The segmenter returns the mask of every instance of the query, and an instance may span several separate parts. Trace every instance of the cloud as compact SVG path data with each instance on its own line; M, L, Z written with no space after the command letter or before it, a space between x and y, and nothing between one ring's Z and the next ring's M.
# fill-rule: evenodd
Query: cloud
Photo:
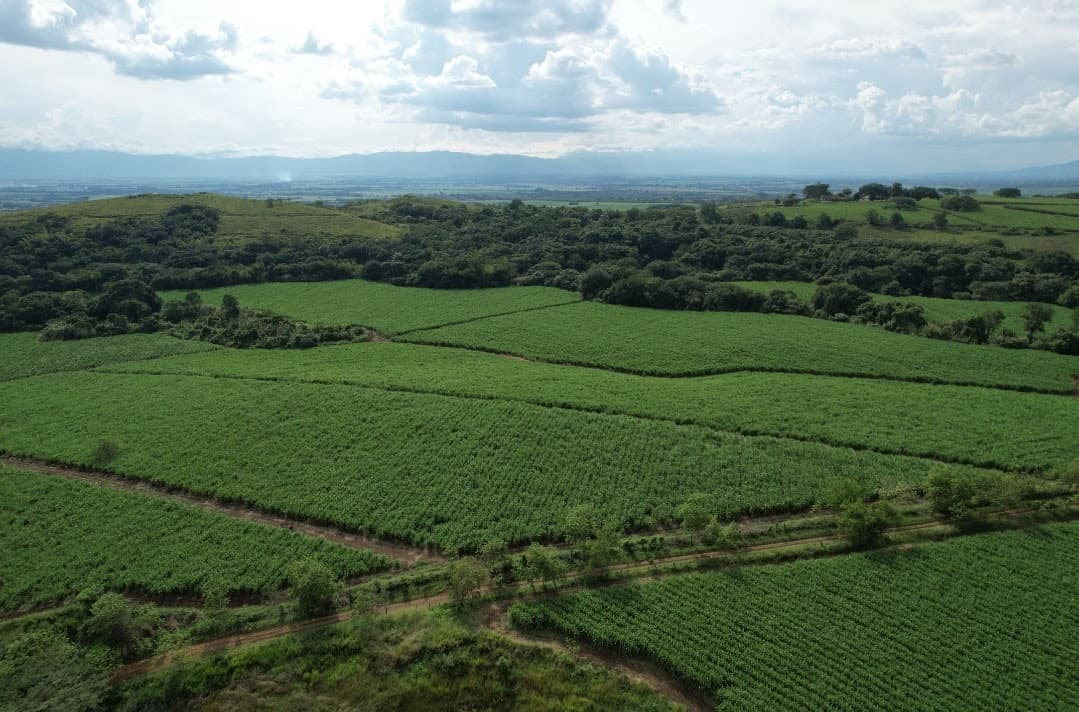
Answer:
M686 18L683 11L683 4L682 0L663 0L663 8L666 14L676 20L682 22L686 22Z
M470 2L452 2L448 0L406 0L403 16L408 21L425 27L478 34L490 41L506 41L524 39L550 39L569 34L592 34L598 32L606 23L610 2L606 0L546 0L542 3L531 0L474 0Z
M166 79L187 80L209 75L230 74L233 70L228 60L237 48L238 33L234 25L222 21L214 31L188 30L180 33L154 23L151 0L5 0L0 6L0 42L46 49L98 54L113 63L117 73L141 79Z
M333 44L328 42L324 43L320 42L314 33L309 31L304 42L295 52L301 54L324 56L328 56L335 53L335 49Z

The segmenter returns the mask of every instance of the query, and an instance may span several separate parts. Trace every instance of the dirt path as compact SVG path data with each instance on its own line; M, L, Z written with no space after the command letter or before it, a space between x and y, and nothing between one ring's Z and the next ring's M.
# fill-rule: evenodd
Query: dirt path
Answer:
M557 650L574 657L615 669L633 681L646 685L660 694L694 712L705 712L714 709L712 702L700 692L690 688L665 670L647 660L617 656L608 651L590 645L578 644L571 646L553 636L525 635L509 626L505 620L505 607L496 605L491 608L484 622L491 631L519 645Z
M229 636L196 644L122 667L114 675L114 680L122 680L161 669L174 662L317 629L349 620L352 612L345 611L324 617L272 627L253 632ZM735 552L702 552L656 559L652 561L632 562L609 567L608 572L619 573L648 570L657 566L702 561L730 556L735 553L744 554L786 548L796 548L840 540L838 534L769 543L740 548ZM624 579L587 584L582 574L554 591L533 591L529 583L519 582L503 589L503 601L495 605L504 607L511 601L521 601L576 592L589 588L602 588L628 584ZM677 699L691 709L701 709L702 697L691 704L673 694L689 695L685 688L670 682L671 678L659 668L645 661L628 661L598 649L591 653L597 661L613 665L626 665L646 682L649 675L658 684L667 685L673 699ZM375 612L383 615L430 608L450 602L449 594L442 594L379 606ZM944 527L948 524L936 520L888 530L893 534ZM1031 508L1016 508L992 513L994 519L1011 518L1036 511ZM673 571L660 571L650 575L633 578L630 582L648 581L685 572L680 569ZM911 544L901 544L877 550L909 549ZM483 587L476 593L483 595L493 592L490 587ZM517 634L517 640L531 640L526 636ZM849 552L843 551L831 555L841 555ZM704 709L711 709L706 703Z
M232 517L266 525L284 528L302 535L321 538L346 547L373 551L394 559L409 567L422 560L430 562L443 561L442 557L430 551L348 532L329 526L319 525L238 505L224 503L211 497L188 494L159 485L98 471L53 465L36 459L5 456L0 456L0 464L7 466L123 490L133 491L183 502L210 511Z

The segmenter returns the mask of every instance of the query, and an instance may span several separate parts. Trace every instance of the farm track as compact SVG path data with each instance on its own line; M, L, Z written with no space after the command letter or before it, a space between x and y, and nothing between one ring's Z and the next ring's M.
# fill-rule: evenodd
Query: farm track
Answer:
M301 384L353 388L385 392L436 396L476 401L518 403L546 409L632 419L701 428L720 434L770 438L821 445L825 447L840 448L889 456L914 458L942 464L954 464L999 470L1016 474L1031 474L1035 471L996 462L946 456L935 453L915 452L869 445L864 443L833 440L826 438L750 428L735 429L723 428L707 422L691 418L667 418L656 415L567 403L549 402L525 398L479 394L471 394L448 390L418 388L407 386L379 385L321 379L304 379L268 376L256 376L176 371L165 372L140 369L119 370L114 368L100 373L164 377L202 378L275 383ZM511 354L499 354L504 358L526 360ZM1076 396L1079 397L1079 378L1076 382Z
M514 600L528 600L561 595L591 589L611 587L687 573L685 566L665 571L657 567L667 567L783 549L800 549L812 545L841 542L843 538L839 534L781 541L743 547L735 551L709 551L614 565L607 568L608 573L631 574L638 571L645 575L606 581L590 579L587 573L580 574L555 590L535 592L527 582L519 582L503 589L498 595L502 606ZM221 652L238 647L265 642L289 635L313 631L347 621L352 617L349 610L318 618L271 627L249 633L232 635L195 644L118 668L114 674L114 681L122 681L138 675L154 672L176 662ZM450 602L449 593L440 594L378 606L376 613L386 615L431 608ZM887 534L898 534L935 529L946 530L950 524L936 520L889 529ZM1016 508L994 512L990 515L993 520L1010 520L1035 511L1031 508ZM820 556L840 556L852 553L845 550L821 552ZM912 545L901 544L883 547L876 550L907 549ZM477 590L478 595L496 593L490 586ZM737 565L770 565L771 561L758 563L741 561Z
M122 490L133 491L148 495L177 501L231 517L265 525L289 529L294 533L320 538L345 547L376 552L398 561L410 568L421 561L435 562L442 561L442 557L430 551L344 531L334 527L316 524L235 504L226 503L212 497L197 495L130 477L93 470L52 464L41 460L4 455L0 457L0 465Z
M553 636L527 635L508 626L504 620L505 606L493 605L484 624L492 632L519 645L556 650L579 659L615 669L633 681L645 684L661 695L681 705L693 712L704 712L715 709L712 701L702 693L690 687L673 675L649 660L637 658L620 657L611 652L595 646L584 644L569 645L564 641Z
M575 304L584 300L580 297L573 300L554 304L548 304L503 312L489 314L433 325L418 327L394 333L393 336L401 336L412 333L433 330L445 327L455 326L484 320L499 317L525 313L543 310Z

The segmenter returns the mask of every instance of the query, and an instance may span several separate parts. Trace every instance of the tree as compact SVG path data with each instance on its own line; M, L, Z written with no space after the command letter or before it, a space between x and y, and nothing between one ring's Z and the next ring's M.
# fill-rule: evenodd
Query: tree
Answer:
M827 197L831 195L829 188L830 188L829 184L821 183L816 183L814 184L808 185L803 188L803 194L806 199L813 200L819 200Z
M1006 198L1021 198L1021 190L1018 188L1010 187L1008 188L1000 188L994 191L993 195L997 197Z
M860 187L858 191L854 194L855 199L868 199L872 201L885 200L891 197L891 188L880 183L870 183Z
M564 526L566 539L571 545L577 546L593 536L596 530L596 513L594 507L590 504L578 504L567 513Z
M932 225L935 230L945 230L949 226L947 215L943 212L935 212L932 218Z
M117 593L103 593L92 605L89 610L90 616L82 625L81 636L87 642L106 645L118 651L123 659L128 660L134 656L144 635L151 629L140 613L125 597Z
M877 502L869 504L861 502L850 502L843 507L837 519L837 525L844 538L856 549L868 548L880 542L887 528L894 525L898 518L896 510L887 502Z
M1024 306L1021 313L1027 335L1028 343L1032 343L1034 338L1035 333L1043 331L1046 324L1052 319L1054 311L1053 308L1046 304L1036 303L1029 303Z
M891 217L889 221L890 227L894 229L905 229L907 225L906 226L906 222L901 213L897 212L894 212Z
M701 221L707 224L716 224L719 220L719 216L717 203L714 201L706 201L700 205L700 215Z
M225 319L234 320L239 317L239 304L237 298L230 294L225 294L222 299L222 314Z
M819 287L813 295L812 306L826 316L833 316L840 313L851 315L856 313L861 305L870 301L871 297L867 292L853 285L843 282L836 282Z
M306 559L291 563L288 570L288 578L293 596L297 598L297 607L303 616L313 616L330 612L335 609L338 596L342 593L343 586L330 569L322 562L312 559Z
M677 514L681 520L684 527L698 536L712 520L713 516L708 495L701 493L695 493L688 496L681 506L677 509Z
M458 607L463 607L468 604L486 581L488 577L487 571L479 561L471 557L465 557L452 562L448 568L449 591L451 603Z
M973 212L982 210L981 204L971 195L961 195L959 196L953 196L943 199L940 206L943 210L947 210L959 212Z
M517 579L528 581L533 592L535 591L535 583L537 579L547 582L559 581L565 574L565 568L561 561L551 555L549 551L537 542L533 542L514 563L514 571Z
M612 563L616 561L622 556L621 539L622 533L613 525L607 525L597 531L594 538L588 542L585 548L586 561L588 568L597 573L601 572Z
M705 529L703 536L703 540L707 543L721 550L728 551L732 551L738 549L741 545L741 533L736 523L732 522L725 525L714 519Z

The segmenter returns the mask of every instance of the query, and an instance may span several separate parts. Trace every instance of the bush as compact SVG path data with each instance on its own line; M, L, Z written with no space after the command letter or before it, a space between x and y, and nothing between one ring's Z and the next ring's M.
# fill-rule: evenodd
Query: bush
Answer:
M959 212L974 212L982 210L982 206L974 197L967 195L961 195L945 198L941 203L941 209Z
M836 282L818 288L813 296L812 307L827 316L834 316L838 314L853 314L857 312L860 306L870 301L871 297L867 292L853 285L843 282Z
M343 592L343 586L325 564L315 560L308 559L295 562L289 567L288 574L292 595L296 597L298 609L301 614L308 617L332 612L336 608L338 596Z
M115 461L119 455L120 451L119 445L114 441L106 439L100 440L91 457L91 463L97 467L103 467L108 465Z
M837 519L839 531L852 547L859 549L871 547L880 542L888 527L893 526L898 520L898 514L890 504L883 502L868 504L861 502L852 502L845 505Z

